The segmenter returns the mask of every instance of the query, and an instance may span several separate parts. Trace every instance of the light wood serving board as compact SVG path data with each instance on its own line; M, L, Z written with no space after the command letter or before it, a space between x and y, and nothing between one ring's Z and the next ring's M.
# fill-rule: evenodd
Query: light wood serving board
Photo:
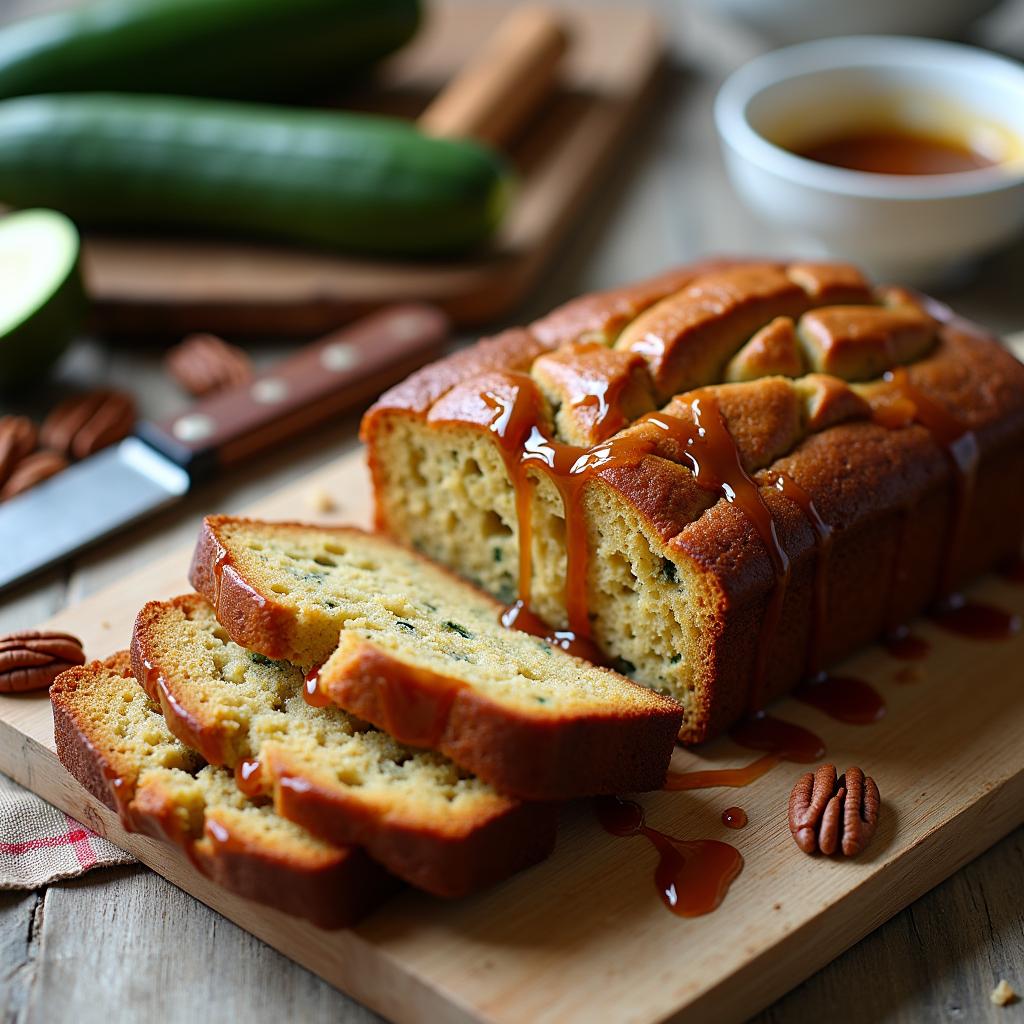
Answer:
M639 110L660 62L662 47L655 15L640 5L547 1L563 15L570 40L557 91L507 150L520 182L498 237L484 250L458 260L390 261L248 242L165 237L88 235L84 251L85 275L103 331L172 335L195 329L245 335L309 335L328 332L345 320L392 301L424 300L441 304L459 323L479 323L495 318L518 303L549 261ZM465 0L431 0L424 29L406 50L386 64L372 90L345 100L344 105L399 116L414 117L483 44L510 9L510 2L470 3Z
M55 759L49 703L44 693L0 697L0 769L131 852L159 873L252 933L389 1018L402 1022L500 1021L522 1023L612 1021L739 1021L766 1005L1024 821L1024 635L999 644L948 637L924 621L914 628L934 645L915 683L896 681L903 664L872 647L843 668L872 682L885 695L889 713L875 726L847 726L795 701L781 701L772 711L821 734L840 769L858 763L877 779L884 799L880 829L866 855L853 861L808 858L796 850L785 823L785 803L800 766L782 764L749 787L640 796L650 825L681 838L719 838L739 847L746 865L718 911L695 920L676 917L664 908L652 882L656 853L643 837L617 838L602 832L588 802L565 808L557 851L550 860L473 899L448 903L406 890L354 930L330 933L221 891L166 844L124 833L114 815L80 788ZM145 600L184 591L189 552L180 551L64 612L48 624L81 635L92 657L126 646L134 614ZM253 514L293 518L303 515L311 489L323 488L338 499L341 519L365 525L369 517L369 487L361 457L356 453L258 504ZM677 750L675 768L724 767L748 763L755 755L723 740L693 752ZM973 589L972 596L1024 613L1024 589L990 577ZM719 815L730 804L745 807L751 824L739 832L724 828Z

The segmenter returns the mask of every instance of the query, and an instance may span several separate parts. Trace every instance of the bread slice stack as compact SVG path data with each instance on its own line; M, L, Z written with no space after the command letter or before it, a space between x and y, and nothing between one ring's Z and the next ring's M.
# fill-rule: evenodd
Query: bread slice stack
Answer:
M199 869L233 891L333 928L350 924L402 881L444 898L466 896L546 857L555 843L557 802L582 796L653 789L662 786L683 712L675 702L500 622L500 605L412 551L364 531L209 517L203 523L190 574L196 593L146 604L137 618L129 652L64 673L52 687L57 751L63 763L94 796L119 812L125 826L181 845Z

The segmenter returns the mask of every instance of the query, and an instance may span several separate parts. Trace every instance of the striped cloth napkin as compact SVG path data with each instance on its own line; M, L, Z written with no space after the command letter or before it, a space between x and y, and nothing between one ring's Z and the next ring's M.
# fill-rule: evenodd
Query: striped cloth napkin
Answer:
M134 863L134 858L0 773L0 890L35 889L55 881L78 876L93 868Z

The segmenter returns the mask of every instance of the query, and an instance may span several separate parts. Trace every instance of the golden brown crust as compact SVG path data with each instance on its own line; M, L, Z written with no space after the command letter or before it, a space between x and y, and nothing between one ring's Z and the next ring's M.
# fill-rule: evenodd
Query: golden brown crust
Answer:
M466 896L545 859L553 850L557 821L557 804L519 803L502 815L493 817L466 837L455 838L436 832L381 828L380 823L359 815L359 806L339 802L336 791L313 783L276 751L267 756L267 768L276 776L275 807L281 815L332 843L356 843L365 847L376 860L387 864L394 873L414 885L437 896L452 898Z
M678 561L703 581L709 614L702 622L692 701L701 710L687 738L702 739L724 728L740 714L772 594L784 591L767 658L766 694L781 693L799 679L815 646L826 664L921 611L936 597L1018 550L1024 511L1024 369L988 334L927 297L899 288L873 289L855 268L839 264L751 262L688 278L685 267L666 291L662 280L629 290L641 298L631 305L601 294L577 300L552 316L559 330L531 329L560 346L528 368L461 378L427 411L414 414L431 429L443 426L445 443L456 449L461 426L495 439L496 407L480 396L484 383L506 405L536 377L548 401L536 403L535 421L544 437L567 439L559 397L539 370L569 358L577 378L598 367L580 356L579 340L593 338L645 359L664 405L648 421L667 413L683 424L691 422L694 402L707 393L719 407L746 471L756 476L792 569L788 582L780 583L779 567L747 515L719 494L697 485L685 433L634 422L612 437L582 491L610 491ZM800 503L779 492L778 473L789 475L831 529L831 551L821 581L814 580L821 542ZM410 521L399 514L403 495L388 490L389 477L375 475L380 524L406 535ZM367 432L371 466L381 460L397 409ZM797 372L797 360L825 371L791 379L765 374ZM826 611L821 637L811 637L819 603ZM956 464L976 450L977 471ZM519 454L505 451L504 464L513 468ZM534 464L522 472L526 479L540 479ZM721 385L726 372L744 383ZM619 443L630 457L615 457ZM793 332L802 351L793 352Z
M683 712L675 701L587 664L586 671L604 673L622 683L623 699L612 706L571 711L560 717L531 715L489 699L450 678L401 660L362 638L342 636L340 649L319 669L319 689L331 702L413 746L438 750L503 793L527 800L559 800L588 795L657 789L662 786ZM306 647L298 640L295 615L276 602L273 594L256 590L237 568L221 532L225 526L254 522L214 516L205 518L193 560L192 583L215 606L218 620L237 643L272 658L291 660ZM163 614L165 603L155 602L140 611L132 641L132 659L149 695L160 703L174 733L216 763L227 763L230 753L225 736L196 719L183 700L175 699L147 647L150 625ZM495 622L502 606L446 570L441 570L471 601L488 603ZM308 528L347 539L365 536L356 528ZM438 572L438 565L402 548L402 556L422 562L426 571ZM274 528L305 529L301 524L276 523ZM569 659L560 651L552 651L552 658Z
M674 268L655 277L622 287L579 297L566 303L531 325L533 334L550 348L581 340L600 340L606 343L613 341L625 326L645 310L670 294L680 291L700 275L726 268L736 261L728 259L705 261L684 267Z
M500 790L526 800L562 800L588 795L646 791L662 788L681 718L681 710L675 702L647 691L648 700L610 713L573 713L560 718L530 716L501 706L454 680L403 661L370 642L359 640L344 645L320 671L320 690L339 706L381 728L403 742L438 750Z
M810 306L812 300L779 266L771 264L749 264L701 276L685 289L666 298L640 315L624 329L614 345L617 349L639 352L648 362L656 388L663 399L716 381L728 359L750 335L773 318L781 316L796 317Z
M459 896L522 869L546 857L554 845L557 822L557 807L550 803L527 803L493 795L485 806L453 813L433 827L376 797L365 798L359 786L339 782L323 785L286 743L269 741L257 752L262 789L273 798L278 813L328 842L359 845L390 871L414 885L440 896ZM172 667L162 664L155 633L168 615L187 614L200 597L191 594L168 602L151 602L137 617L131 655L147 678L147 693L160 704L169 728L179 739L202 750L212 763L236 767L241 759L232 741L238 730L203 712L201 701L190 701L189 682L178 677ZM677 711L669 722L668 737L673 737L680 716ZM361 533L346 529L346 535Z
M221 541L217 531L218 526L231 518L224 516L207 516L203 520L189 572L189 581L198 593L210 602L218 619L236 643L274 659L298 660L293 637L294 619L286 607L280 602L255 590L238 571L227 548ZM133 638L133 663L144 665L145 658L137 654Z
M233 835L225 816L214 807L206 810L203 836L194 836L181 826L180 812L171 795L150 784L137 794L138 771L127 756L103 745L77 707L76 694L80 687L88 689L98 673L111 672L128 679L131 671L127 651L105 660L64 672L51 689L55 742L59 760L81 785L105 806L117 812L127 829L179 845L202 873L235 894L307 919L323 928L333 929L350 926L397 888L397 881L386 874L361 851L351 846L325 847L314 855L298 857L276 849L272 841L260 842Z
M727 382L742 382L773 375L796 377L804 372L804 361L798 340L794 320L790 317L777 317L754 334L751 338L727 364L724 375Z

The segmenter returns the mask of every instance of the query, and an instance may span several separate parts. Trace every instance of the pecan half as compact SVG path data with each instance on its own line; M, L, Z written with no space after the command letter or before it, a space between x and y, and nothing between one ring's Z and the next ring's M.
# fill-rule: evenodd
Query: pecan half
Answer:
M0 637L0 692L19 692L48 687L60 673L71 667L85 663L85 657L81 641L72 635L60 632L22 631Z
M101 389L69 398L53 409L44 421L40 433L41 444L75 459L84 458L124 438L132 431L136 418L135 400L126 393L109 389Z
M788 808L789 827L796 843L805 853L821 852L829 856L840 850L847 856L856 856L868 845L876 830L880 813L880 798L877 786L872 778L866 777L860 768L850 767L838 779L834 764L822 764L813 773L808 772L798 779L791 793Z
M27 417L15 415L0 416L0 485L4 484L17 464L35 449L38 437L36 427Z
M181 343L169 350L165 358L165 365L168 371L185 390L198 397L230 387L247 383L253 378L253 369L248 355L242 350L211 334L195 334L186 337Z
M29 455L16 464L14 469L0 490L0 502L23 492L59 472L68 466L68 460L60 453L48 450L42 450Z

